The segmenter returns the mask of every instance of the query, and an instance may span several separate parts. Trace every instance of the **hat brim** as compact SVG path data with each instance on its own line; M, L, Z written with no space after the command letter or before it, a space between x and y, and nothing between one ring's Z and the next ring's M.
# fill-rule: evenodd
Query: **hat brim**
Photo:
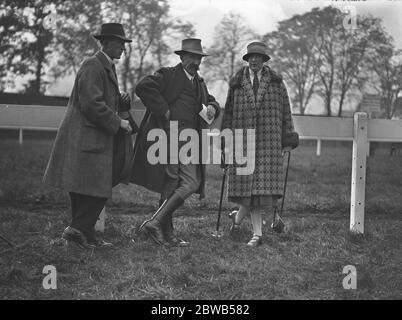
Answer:
M101 35L93 35L94 38L98 40L101 40L107 37L112 37L117 38L124 41L125 42L132 42L132 40L118 35L112 34L105 34Z
M264 62L265 62L271 59L272 58L268 55L260 53L256 53L256 52L254 53L249 53L243 56L243 60L248 62L249 57L254 54L257 54L263 56L264 60Z
M209 55L202 52L190 50L177 50L173 52L178 55L179 55L183 53L191 53L199 55L205 57L205 56L209 56Z

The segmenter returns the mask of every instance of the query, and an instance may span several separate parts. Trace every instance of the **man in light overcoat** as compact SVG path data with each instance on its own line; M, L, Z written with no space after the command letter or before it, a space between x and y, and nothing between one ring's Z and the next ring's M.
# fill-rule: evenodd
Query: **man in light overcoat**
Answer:
M82 248L112 246L95 234L94 227L100 213L104 207L107 200L112 194L112 187L120 182L128 182L130 176L133 147L130 133L133 129L133 121L127 120L129 113L130 99L127 94L120 94L117 77L113 59L119 59L124 50L125 43L132 41L126 38L122 25L115 23L108 23L102 25L100 34L94 36L101 44L102 49L93 56L84 60L77 74L64 118L59 128L44 176L44 182L56 187L62 188L69 192L72 217L71 224L64 230L62 238L77 245Z

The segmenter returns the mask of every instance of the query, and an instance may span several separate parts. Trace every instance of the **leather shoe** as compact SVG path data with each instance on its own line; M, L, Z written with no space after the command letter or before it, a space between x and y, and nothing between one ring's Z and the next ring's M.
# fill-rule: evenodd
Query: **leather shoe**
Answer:
M261 245L262 243L262 237L257 235L254 235L251 240L247 243L247 246L252 247L257 247Z
M189 246L189 242L186 241L177 237L174 232L173 219L173 218L172 214L166 216L166 220L163 225L163 228L164 236L169 245L173 247L185 247Z
M152 219L154 220L147 220L141 225L139 229L143 232L149 237L157 244L163 246L169 246L169 244L165 239L164 234L162 228L162 224L156 219Z
M187 247L191 244L189 242L179 238L171 231L172 232L169 232L165 233L166 240L169 244L170 246L177 247Z
M235 210L228 214L228 216L232 221L232 223L229 230L229 234L232 236L239 232L240 230L240 224L235 222L236 220L236 216L238 212L238 211Z
M284 231L285 225L283 221L279 215L273 222L272 221L271 227L274 231L278 233L282 233Z
M113 244L109 242L107 242L103 239L99 237L96 237L92 239L88 239L88 244L92 245L97 248L109 248L113 247Z
M69 243L73 243L78 247L81 249L86 249L93 248L93 245L89 244L84 234L80 231L70 226L69 226L63 231L62 238L62 239L66 240Z

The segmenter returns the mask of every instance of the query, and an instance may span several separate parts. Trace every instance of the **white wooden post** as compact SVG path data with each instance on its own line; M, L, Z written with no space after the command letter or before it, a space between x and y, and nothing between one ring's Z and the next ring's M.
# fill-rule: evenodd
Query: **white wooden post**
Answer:
M19 144L22 145L23 141L23 130L21 127L19 130Z
M321 139L317 139L317 146L316 155L319 156L321 155Z
M364 233L364 220L365 198L366 163L367 153L367 143L368 121L366 113L359 112L354 114L354 135L353 146L352 169L351 196L350 226L350 230L357 233Z
M95 230L100 232L104 232L105 228L105 224L106 214L105 207L104 207L101 212L97 221L95 225Z

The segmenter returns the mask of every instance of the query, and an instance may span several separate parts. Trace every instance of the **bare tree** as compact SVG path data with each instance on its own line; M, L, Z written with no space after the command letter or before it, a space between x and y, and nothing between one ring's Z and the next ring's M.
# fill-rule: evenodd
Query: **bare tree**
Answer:
M318 81L318 70L317 66L314 62L314 53L313 48L318 47L317 38L314 34L316 31L312 30L309 20L303 15L296 15L289 19L279 22L278 31L274 31L265 35L263 39L267 44L272 57L271 63L274 68L283 75L290 89L292 100L299 110L300 114L304 114L307 106L313 94Z
M358 27L350 30L342 28L337 36L337 42L339 42L339 48L337 56L336 73L337 86L339 93L339 99L338 116L341 117L343 106L347 92L353 87L358 87L361 79L365 77L366 71L371 68L368 62L371 54L386 43L387 36L382 26L381 19L370 17L372 16L358 16Z
M252 40L260 37L245 23L245 19L240 14L230 13L225 15L218 25L217 25L212 46L208 51L211 56L205 60L204 67L209 81L217 81L222 80L228 82L242 63L240 52L245 52L246 43Z
M393 117L398 105L398 97L402 91L402 50L395 50L394 46L390 38L388 44L376 48L376 54L372 57L376 59L372 64L372 69L377 76L376 87L382 98L383 103L382 107L384 110L385 117L389 119Z

